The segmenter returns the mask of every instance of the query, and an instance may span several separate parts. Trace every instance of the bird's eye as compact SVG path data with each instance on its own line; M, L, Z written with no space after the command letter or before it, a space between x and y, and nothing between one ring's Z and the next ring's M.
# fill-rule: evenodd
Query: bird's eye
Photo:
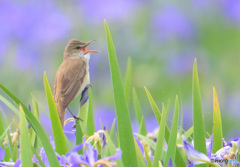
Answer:
M78 46L76 47L74 48L78 50L82 47Z

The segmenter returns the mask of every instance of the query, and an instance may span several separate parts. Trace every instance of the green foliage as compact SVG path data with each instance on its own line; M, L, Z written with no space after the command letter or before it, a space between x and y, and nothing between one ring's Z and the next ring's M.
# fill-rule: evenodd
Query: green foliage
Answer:
M222 133L222 129L221 116L219 104L217 94L215 89L213 86L213 139L212 148L212 152L215 153L220 149L223 147L223 143L222 141L223 137Z
M62 127L58 113L56 105L54 100L53 95L51 91L47 77L46 72L44 72L44 83L46 96L48 104L49 109L50 117L52 128L54 139L55 140L56 152L60 154L61 155L65 154L67 152L67 148L66 144Z
M0 87L16 104L20 105L20 103L25 113L25 115L29 123L36 133L40 139L42 144L44 148L49 161L50 166L54 166L59 167L60 165L53 149L48 138L48 137L45 132L43 128L39 122L31 112L17 97L1 84L0 83Z
M198 78L197 65L196 59L195 58L193 69L193 79L192 83L193 103L193 130L194 148L200 152L207 154L206 148L205 135L205 128L203 119L202 108L200 93L199 80ZM207 166L205 165L198 165L201 166Z
M153 167L158 166L159 162L160 160L161 162L163 147L163 145L165 133L165 127L167 116L167 114L163 103L162 106L162 116L160 121L160 125L157 141L157 149L155 150L153 162Z
M127 103L129 102L130 93L131 89L131 79L132 67L131 58L129 57L127 62L127 66L125 74L124 86L124 90Z
M95 131L94 116L93 107L93 103L92 90L90 86L88 89L89 98L88 102L89 102L88 112L87 125L87 132L88 136L93 135Z
M27 123L24 112L21 105L20 106L19 108L20 112L20 122L21 126L20 129L21 137L20 141L21 153L22 166L26 166L29 167L33 166L32 159L33 153L32 155L31 145L28 143L30 143L28 129Z
M146 125L144 119L141 109L139 101L135 88L133 88L133 99L134 107L138 122L140 128L139 133L143 135L146 135L147 133Z
M159 124L160 124L161 116L160 110L158 108L155 102L147 88L145 86L145 90L149 101L156 118L157 119ZM176 154L175 163L177 167L182 167L186 166L185 160L183 158L180 151L176 145ZM167 125L165 125L166 130L165 131L165 140L168 141L169 139L170 131Z
M175 159L176 149L177 136L178 130L179 114L179 105L178 96L176 96L175 107L174 117L173 120L172 124L171 131L168 143L168 147L167 152L164 163L165 166L168 166L168 163L170 156L171 158L174 163Z
M118 130L120 145L120 147L123 153L122 154L122 159L125 166L137 166L136 150L135 149L134 140L132 131L130 118L126 100L125 95L122 84L121 76L115 51L115 50L111 36L108 26L106 21L105 20L105 24L106 36L107 40L108 52L110 67L112 82L114 95L114 99L117 118Z

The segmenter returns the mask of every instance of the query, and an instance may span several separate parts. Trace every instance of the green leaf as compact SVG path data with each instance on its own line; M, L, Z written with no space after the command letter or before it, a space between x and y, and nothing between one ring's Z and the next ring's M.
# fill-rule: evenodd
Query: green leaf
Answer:
M20 130L20 135L21 133L20 140L20 148L21 148L20 152L21 156L22 166L26 166L28 167L33 166L32 159L33 155L31 150L30 139L29 141L28 127L24 112L22 107L20 104L19 108L20 112L20 125L21 123Z
M195 58L193 69L193 79L192 83L193 97L193 133L194 143L194 147L196 150L205 154L207 153L206 149L205 134L205 130L203 117L201 101L200 92L199 82L197 68L197 63ZM198 165L201 166L208 166L206 165Z
M131 58L129 57L127 62L127 66L125 74L125 78L124 82L125 80L124 86L124 90L127 103L129 102L130 93L131 89L130 91L131 85L131 80L132 76L131 78L132 67Z
M52 128L55 144L57 154L58 153L61 155L65 154L67 152L67 148L64 135L63 130L58 113L57 109L52 92L50 87L49 84L47 77L46 72L44 72L44 84L46 96L48 104Z
M146 164L142 153L139 147L137 142L135 141L137 140L134 140L136 152L137 153L138 167L146 167Z
M222 129L221 116L219 104L217 94L215 89L213 86L213 138L212 153L216 153L217 151L223 147L223 143L222 140L223 136L222 133Z
M15 114L19 116L19 110L10 102L5 98L4 97L0 95L0 101L1 101L12 110Z
M140 138L145 142L155 151L156 149L156 143L152 140L147 137L140 134L134 133L134 134Z
M4 124L3 123L1 113L0 115L0 136L2 136L5 130L4 128ZM0 141L1 142L1 139ZM0 143L1 144L3 143Z
M138 122L140 128L138 129L140 129L139 133L143 135L146 135L147 133L146 125L144 120L140 105L139 101L135 88L133 88L133 97L134 107Z
M115 128L115 123L116 119L114 118L111 128L110 135L111 139L114 140L114 136Z
M11 99L17 104L19 105L21 104L23 109L25 113L25 115L29 123L32 127L40 139L43 146L45 150L46 154L47 155L50 166L59 167L61 167L60 166L59 162L51 145L47 135L46 134L43 128L39 122L34 116L31 112L17 97L1 84L0 83L0 88L7 94L8 94Z
M195 58L193 69L193 81L192 85L193 93L193 131L194 147L196 150L205 154L206 154L207 150L206 152L205 134L204 119L203 121L202 107L201 102L200 91L198 75L197 68L197 63ZM205 167L208 165L197 165L202 167L205 166Z
M144 153L147 163L148 167L152 167L152 163L146 148L146 146L144 146Z
M12 137L10 135L10 130L8 130L7 133L8 144L10 151L11 156L13 159L13 150Z
M80 121L81 129L82 127L82 132L85 133L88 119L88 102L89 104L88 100L85 104L80 107L78 115L80 119L81 117L82 121Z
M162 117L160 121L160 126L157 140L157 144L156 148L157 148L155 151L153 161L153 166L155 166L153 167L158 166L159 162L160 160L161 162L162 150L163 152L163 147L165 132L165 126L167 117L166 113L167 114L165 110L164 104L162 104Z
M179 114L179 105L178 96L176 96L175 107L175 109L173 121L170 135L168 143L168 147L166 157L164 163L165 166L168 166L168 163L170 156L171 158L174 163L175 159L176 149L177 136L178 130Z
M18 152L18 144L16 143L14 144L13 153L12 160L15 162L17 160Z
M148 99L153 110L156 118L159 124L160 124L161 116L160 110L158 108L154 100L146 87L144 87L147 95L148 97ZM176 154L175 163L177 167L185 167L186 165L185 161L179 149L178 148L177 146L176 148ZM165 140L168 141L169 139L170 131L167 125L165 125Z
M83 134L81 126L79 121L81 120L77 120L75 121L76 127L76 138L75 145L78 145L82 143L83 141ZM81 149L77 152L80 154L83 154L83 149Z
M134 141L131 124L128 108L127 103L125 98L125 94L123 89L121 76L116 55L115 50L109 29L106 20L105 22L105 28L107 41L108 49L108 54L109 58L111 75L113 88L115 105L117 118L118 130L120 145L120 147L123 153L122 154L122 159L125 166L134 166L134 167L138 165L137 162L135 146Z
M183 134L187 140L193 133L193 126L190 128ZM179 137L177 141L177 144L182 144L183 143L182 138L183 137Z
M93 103L92 90L90 86L88 89L89 98L88 102L89 101L88 113L87 126L87 135L90 136L94 134L95 130L95 123L94 118Z
M116 154L117 152L114 146L114 144L110 136L106 130L105 132L106 140L108 144L107 143L108 149L109 153L110 151L110 156L112 156ZM117 161L116 159L117 165L117 167L123 167L124 166L122 160L118 159Z

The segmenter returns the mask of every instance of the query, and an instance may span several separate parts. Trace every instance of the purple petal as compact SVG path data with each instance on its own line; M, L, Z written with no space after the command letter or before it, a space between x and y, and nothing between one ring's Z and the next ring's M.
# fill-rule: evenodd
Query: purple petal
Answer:
M82 92L80 102L80 106L84 105L86 103L88 99L88 87L86 87Z
M5 150L0 147L0 161L4 158L5 152Z
M122 154L122 151L119 149L117 149L117 153L115 155L108 157L103 158L102 160L108 160L106 161L112 160L113 161L121 158Z
M143 155L144 155L144 149L141 142L137 139L135 139Z
M87 149L85 153L86 155L86 159L89 165L90 164L92 167L93 165L97 160L97 151L92 147L90 143L86 143Z
M59 162L61 166L65 166L65 165L67 161L67 159L65 155L62 155L60 158Z
M81 148L82 150L82 146L83 147L85 143L81 143L81 144L74 147L71 151L72 152L76 152L80 150Z
M188 156L190 161L194 164L196 165L198 164L202 164L208 162L210 162L210 160L205 154L201 153L196 150L189 144L184 136L182 136L183 140L183 145L186 152Z
M211 158L212 148L213 135L210 135L212 136L208 139L206 139L206 144L207 146L206 145L207 149L207 155L209 159Z
M67 158L67 160L70 166L78 165L80 163L87 163L88 164L86 161L82 160L80 155L76 152L74 152L70 154Z
M14 167L20 167L21 163L21 159L19 159L15 162Z

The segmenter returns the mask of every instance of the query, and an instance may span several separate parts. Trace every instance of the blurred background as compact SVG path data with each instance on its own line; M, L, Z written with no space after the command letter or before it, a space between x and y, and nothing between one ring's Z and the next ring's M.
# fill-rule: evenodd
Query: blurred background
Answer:
M226 140L239 136L240 130L240 123L239 119L240 111L240 79L239 75L240 67L240 1L234 0L211 0L162 1L154 0L150 1L142 0L106 0L102 1L96 0L44 1L38 0L32 1L28 0L24 1L2 0L0 4L0 82L9 89L26 104L31 104L32 94L47 111L48 110L43 83L43 74L45 70L53 90L55 74L62 61L64 48L70 39L78 39L86 42L97 38L97 42L93 44L89 48L101 51L101 54L91 54L90 67L91 81L93 92L95 118L97 129L101 128L100 119L108 129L115 117L113 96L104 26L104 19L107 20L115 46L122 75L124 77L128 57L132 58L132 85L136 88L146 120L148 132L152 132L158 126L143 87L147 87L161 109L161 102L167 103L170 99L170 115L167 123L171 125L175 95L179 94L181 101L181 111L183 115L183 126L185 130L192 126L192 68L195 56L197 59L203 109L206 129L210 135L212 133L213 97L212 89L214 85L217 91L222 114L223 134ZM131 97L130 97L129 105L134 131L137 132L138 128ZM0 101L1 109L17 124L19 119ZM41 119L45 128L49 129L50 123L46 115L41 111ZM70 104L71 111L77 113L79 106L79 98ZM0 91L1 95L7 96Z

